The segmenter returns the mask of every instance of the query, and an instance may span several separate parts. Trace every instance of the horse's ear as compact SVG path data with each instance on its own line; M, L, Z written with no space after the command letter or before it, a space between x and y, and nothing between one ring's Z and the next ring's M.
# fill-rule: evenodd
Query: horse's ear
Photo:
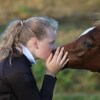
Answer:
M93 27L97 28L95 29L100 29L100 20L96 22L93 24Z

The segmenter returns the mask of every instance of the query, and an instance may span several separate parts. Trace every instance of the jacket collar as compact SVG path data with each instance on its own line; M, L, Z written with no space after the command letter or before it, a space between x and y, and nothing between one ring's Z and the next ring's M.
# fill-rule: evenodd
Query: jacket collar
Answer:
M31 63L32 64L36 64L36 62L32 54L27 47L22 44L21 43L23 53Z

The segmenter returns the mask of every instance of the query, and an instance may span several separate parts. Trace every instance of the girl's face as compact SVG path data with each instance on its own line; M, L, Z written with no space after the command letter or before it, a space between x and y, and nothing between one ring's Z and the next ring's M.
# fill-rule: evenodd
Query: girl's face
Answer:
M34 51L36 51L35 54L36 57L42 59L42 60L46 60L52 51L55 47L56 33L56 31L52 31L52 32L51 34L49 30L47 33L47 36L42 40L38 40L37 43L37 49Z

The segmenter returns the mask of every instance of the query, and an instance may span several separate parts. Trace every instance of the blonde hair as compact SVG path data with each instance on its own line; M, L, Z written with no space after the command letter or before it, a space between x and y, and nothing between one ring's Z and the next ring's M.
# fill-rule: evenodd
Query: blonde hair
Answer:
M46 35L46 32L47 28L54 30L57 30L58 26L58 22L51 18L45 17L31 17L31 18L21 21L23 20L17 20L12 22L8 25L6 29L2 35L0 45L0 61L4 59L9 56L13 55L18 56L22 54L22 49L20 44L26 45L27 42L30 38L35 36L36 37L39 39L43 39ZM16 49L17 51L15 54Z

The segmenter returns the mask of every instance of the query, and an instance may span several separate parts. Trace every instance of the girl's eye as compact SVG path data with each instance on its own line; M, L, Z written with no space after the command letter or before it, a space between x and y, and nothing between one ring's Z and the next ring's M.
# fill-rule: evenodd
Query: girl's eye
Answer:
M53 50L55 47L55 42L51 42L50 45L50 46Z
M51 45L55 43L53 42L50 43Z
M53 42L50 42L51 45L55 44L54 40Z

